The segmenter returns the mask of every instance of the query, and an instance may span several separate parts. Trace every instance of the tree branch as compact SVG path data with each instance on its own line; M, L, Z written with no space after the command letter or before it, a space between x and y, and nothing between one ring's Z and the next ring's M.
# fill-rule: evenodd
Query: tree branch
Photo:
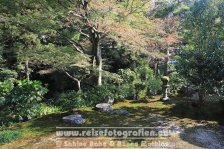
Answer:
M64 69L62 69L65 74L74 81L79 82L80 82L80 80L76 78L71 75Z

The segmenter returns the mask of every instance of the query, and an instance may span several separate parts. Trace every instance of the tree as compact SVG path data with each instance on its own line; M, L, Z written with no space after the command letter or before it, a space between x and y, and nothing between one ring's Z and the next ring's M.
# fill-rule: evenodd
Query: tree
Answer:
M76 9L71 12L69 19L71 23L71 27L76 29L81 35L83 37L91 43L91 53L93 66L93 70L98 70L97 80L97 84L102 85L103 60L102 55L103 50L101 47L102 43L106 41L105 39L109 39L113 42L124 45L128 49L134 53L138 52L139 53L143 52L148 54L146 48L149 45L150 41L147 35L148 26L152 26L152 22L144 16L146 12L147 14L146 8L148 8L148 1L131 0L121 1L114 1L108 0L102 1L97 0L93 1L85 1L84 4L82 0L80 5L78 5ZM73 20L78 18L80 21L77 23L73 23L72 19ZM140 28L140 24L142 25Z
M29 67L29 63L39 65L44 63L59 70L63 70L68 77L76 81L80 84L79 80L68 73L71 65L76 65L77 70L79 61L84 62L82 47L78 42L79 38L79 34L73 30L69 30L68 26L66 26L67 22L67 13L71 10L72 6L77 4L77 2L72 2L68 0L64 1L63 4L59 1L58 2L46 1L33 0L29 1L20 1L14 0L13 2L9 2L2 0L0 8L1 12L0 23L1 33L0 31L1 41L2 45L1 50L4 54L6 59L11 67L15 65L25 64L24 70L27 80L31 79L30 78L31 68ZM78 85L80 90L82 88ZM55 55L57 57L51 57ZM81 59L77 59L78 56ZM70 59L68 59L68 54ZM83 58L83 61L80 60Z
M76 51L71 47L67 46L59 46L61 47L56 46L53 44L47 44L49 45L42 46L41 50L38 51L41 53L38 57L39 60L45 65L51 66L53 68L59 71L61 71L65 73L70 79L74 81L77 86L79 91L81 90L81 81L87 77L91 68L90 67L90 61L88 56L83 54Z
M200 0L194 4L189 13L188 13L182 18L181 27L181 31L184 39L187 44L183 48L180 56L178 68L179 73L182 75L199 90L199 101L203 103L206 93L214 90L214 87L220 88L224 82L224 55L223 32L224 18L222 14L223 12L222 6L224 1L206 0Z
M147 55L147 57L156 57L161 54L154 45L158 41L162 31L158 33L158 25L162 21L152 20L145 17L148 12L149 0L127 0L123 1L111 0L93 0L95 1L88 0L70 1L72 0L58 1L26 0L22 1L16 0L8 2L6 0L2 0L0 7L2 13L0 19L0 26L1 30L0 35L2 47L5 53L6 59L9 66L14 70L16 65L26 65L21 68L27 72L23 74L28 80L32 69L39 72L33 66L43 69L42 64L47 68L52 68L62 71L79 85L85 75L90 76L90 81L94 80L94 84L102 85L103 74L108 74L107 66L111 64L106 60L109 56L108 52L110 47L105 45L115 45L120 48L112 48L109 50L124 51L123 53L134 56ZM119 59L115 56L109 61L116 61ZM120 68L114 67L114 73ZM119 58L122 64L123 57ZM90 62L93 66L90 68Z

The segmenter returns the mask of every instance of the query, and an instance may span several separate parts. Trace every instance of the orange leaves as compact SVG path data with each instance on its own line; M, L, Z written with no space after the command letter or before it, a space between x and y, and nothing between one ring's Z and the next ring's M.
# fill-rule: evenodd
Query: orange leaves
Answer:
M107 30L112 34L114 38L116 38L121 41L126 46L132 49L136 49L134 50L140 49L144 47L144 44L146 44L146 39L145 41L143 34L142 36L141 30L136 29L132 28L126 24L118 23L113 23L113 25L109 26L108 26Z
M109 11L115 8L116 8L116 4L115 1L111 0L101 1L103 0L94 0L94 2L93 0L91 4L90 2L90 5L91 9L102 10Z
M165 39L165 42L169 45L171 45L175 43L179 42L179 37L177 35L173 34L169 34Z
M167 20L157 19L150 19L146 17L141 13L130 13L128 6L128 9L123 5L115 0L91 0L89 8L90 18L88 18L87 26L93 26L100 33L105 37L105 34L109 38L113 38L117 42L129 49L136 52L144 53L150 55L157 55L161 49L167 48L167 46L171 46L179 41L178 36L175 34L176 30L177 20L172 18ZM136 8L140 5L132 5L131 4L131 9Z

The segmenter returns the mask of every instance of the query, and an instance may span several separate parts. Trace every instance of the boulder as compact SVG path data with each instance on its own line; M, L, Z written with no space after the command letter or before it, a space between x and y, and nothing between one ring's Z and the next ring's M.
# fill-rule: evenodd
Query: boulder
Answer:
M111 112L113 114L124 115L128 115L132 114L128 111L124 109L117 109L119 110L115 110Z
M100 103L96 105L96 109L100 111L101 112L111 112L113 110L111 104L107 103Z
M82 116L83 115L77 114L75 115L70 115L62 118L64 122L68 122L74 124L82 124L86 121L85 120Z

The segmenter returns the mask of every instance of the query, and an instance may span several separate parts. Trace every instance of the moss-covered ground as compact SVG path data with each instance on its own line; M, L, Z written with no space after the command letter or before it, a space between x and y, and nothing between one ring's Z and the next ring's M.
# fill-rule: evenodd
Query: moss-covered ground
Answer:
M223 107L218 103L214 102L204 103L203 105L199 105L195 102L184 99L178 98L173 98L169 101L165 102L160 101L160 97L150 97L147 99L138 101L132 100L124 100L114 104L113 107L115 109L125 109L129 111L132 115L118 115L107 113L103 113L96 111L91 108L82 108L62 113L57 113L45 116L38 118L25 122L16 124L6 129L17 130L21 131L23 135L19 138L12 142L8 144L1 145L0 148L29 148L56 148L57 138L56 140L55 135L56 127L63 127L67 126L80 127L148 127L156 127L155 122L162 120L175 123L174 124L185 128L186 130L200 125L205 126L213 127L214 129L220 127L223 122ZM149 138L143 139L149 142L153 140L164 140L175 144L175 148L199 148L204 146L192 141L189 139L191 138L186 139L180 134L169 137L165 138ZM66 123L62 121L62 117L72 114L82 114L86 121L83 125L73 125ZM108 140L115 140L118 138L95 138L93 139ZM138 142L143 140L124 140L128 143L133 143ZM126 144L128 148L136 146L131 144ZM80 139L81 141L88 142L87 138L83 139ZM158 116L161 119L157 119ZM221 131L220 129L216 131ZM122 147L127 147L125 145Z

